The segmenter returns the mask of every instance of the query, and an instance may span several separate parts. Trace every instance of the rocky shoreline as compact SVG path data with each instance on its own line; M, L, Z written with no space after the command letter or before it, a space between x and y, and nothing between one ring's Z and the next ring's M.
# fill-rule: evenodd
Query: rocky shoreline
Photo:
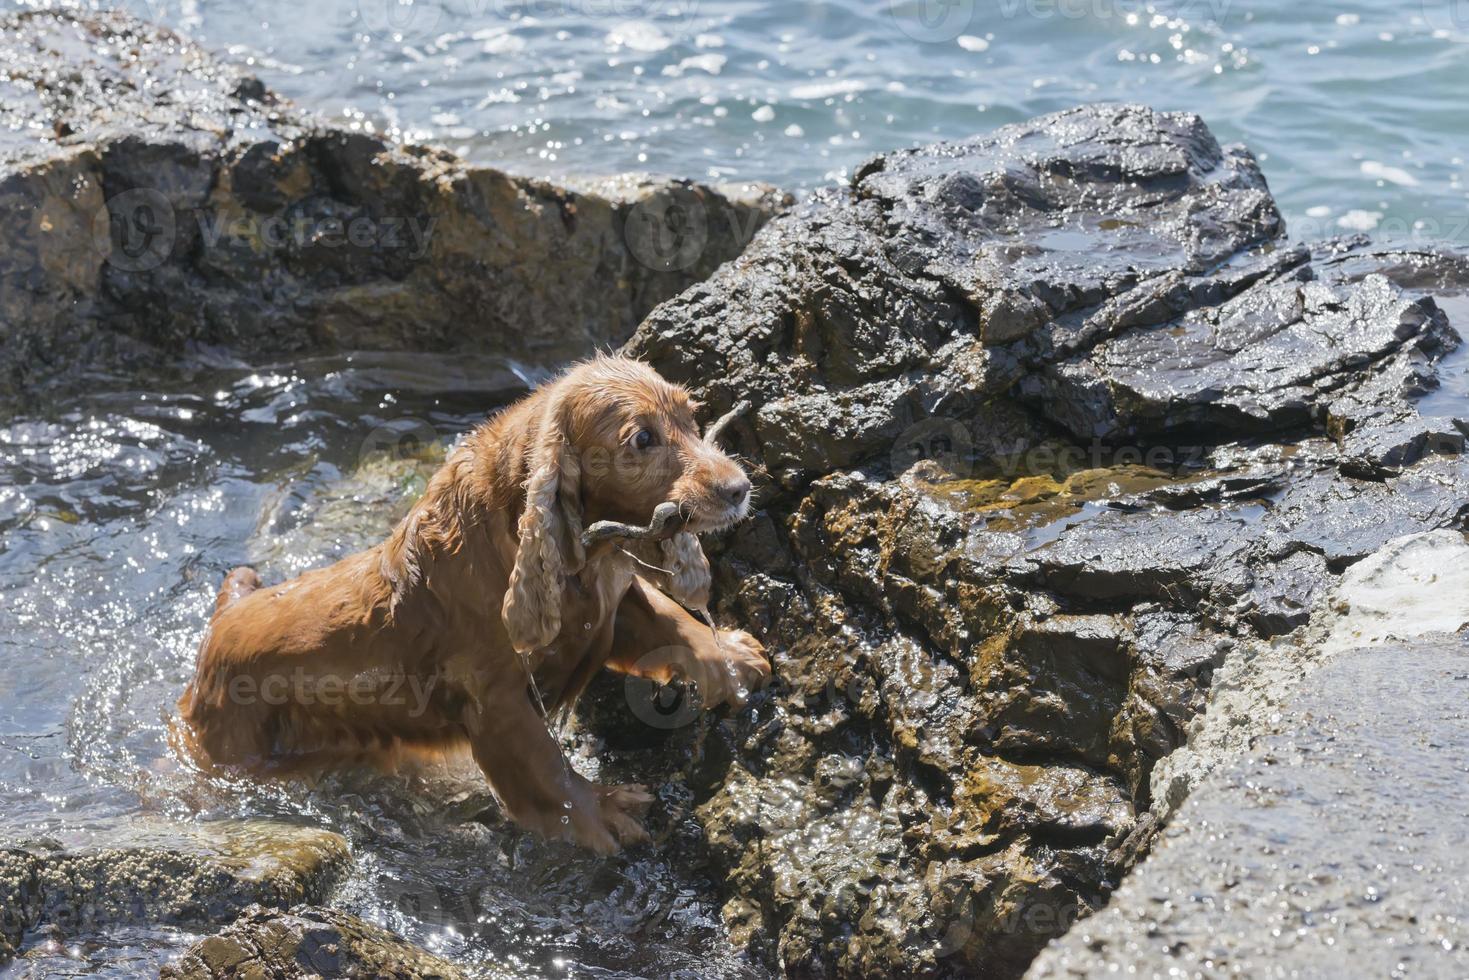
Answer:
M338 350L471 351L511 356L528 365L552 364L624 341L647 312L738 253L784 199L776 190L756 184L721 186L633 175L559 185L465 165L444 151L392 144L368 133L331 126L277 97L252 76L169 31L118 15L37 11L8 15L0 23L0 47L10 79L0 113L0 233L7 245L0 275L0 316L9 327L0 347L0 395L12 399L50 379L74 377L94 364L144 371L189 350L204 356L263 358Z
M792 204L775 190L626 177L559 188L317 122L183 39L133 21L44 12L0 20L11 83L0 108L9 135L0 145L0 396L14 405L100 372L142 371L192 358L256 359L352 349L506 355L535 371L616 343L694 389L712 419L745 398L756 405L728 440L756 468L758 515L708 548L716 563L717 616L756 631L772 650L777 682L740 715L657 729L631 716L621 684L603 679L582 707L578 725L635 775L687 803L699 832L677 852L717 893L727 938L757 970L804 976L1007 976L1097 972L1135 956L1136 930L1179 930L1177 945L1148 968L1197 963L1196 921L1143 922L1129 911L1209 857L1195 839L1232 805L1250 747L1352 690L1323 671L1360 642L1464 627L1430 617L1373 631L1351 617L1353 569L1412 570L1388 559L1434 532L1464 541L1469 399L1442 398L1443 379L1465 375L1460 332L1469 321L1469 260L1454 253L1375 246L1365 239L1293 244L1249 151L1220 145L1198 117L1116 105L1085 106L966 140L885 154L859 167L851 183ZM217 931L170 969L186 976L325 973L320 948L406 977L453 973L325 904L346 852L322 843L311 871L238 888L218 847L197 879L204 911L146 904L102 866L177 868L130 846L121 827L96 858L17 843L4 853L7 918L0 952L23 952L62 927L63 881L97 880L90 890L146 919ZM1449 673L1463 643L1442 637L1403 662ZM1162 825L1169 843L1133 874L1107 904ZM1233 840L1251 841L1248 813Z

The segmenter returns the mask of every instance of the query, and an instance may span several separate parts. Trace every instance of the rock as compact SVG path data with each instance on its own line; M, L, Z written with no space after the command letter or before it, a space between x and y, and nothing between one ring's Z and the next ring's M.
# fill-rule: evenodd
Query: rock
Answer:
M0 850L0 897L5 911L0 936L13 955L26 931L43 926L64 938L125 926L209 926L232 920L244 907L257 904L277 908L325 899L351 861L345 841L335 833L259 820L183 824L133 819L69 835L65 845L52 842Z
M1465 526L1469 511L1461 497L1445 490L1469 478L1469 456L1427 458L1396 479L1384 481L1361 480L1328 471L1297 475L1260 521L1261 537L1275 552L1308 550L1320 555L1337 572L1368 556L1393 539L1425 530Z
M1298 429L1348 397L1339 389L1409 348L1420 352L1423 364L1457 345L1458 339L1430 298L1409 299L1382 276L1370 276L1351 286L1334 287L1315 281L1300 282L1298 268L1285 281L1253 287L1222 305L1200 308L1150 329L1136 330L1104 342L1084 355L1052 366L1024 389L1033 397L1069 404L1064 421L1077 437L1113 439L1153 436L1171 431L1250 432Z
M219 980L264 977L299 980L316 977L373 977L391 980L459 980L470 975L446 960L413 946L391 932L342 911L299 904L287 912L252 906L227 929L192 946L178 962L164 967L160 976L174 980Z
M13 957L21 946L24 935L39 919L42 900L42 892L39 874L41 859L35 855L16 848L0 849L0 963Z
M894 264L910 274L934 280L966 301L987 347L1012 343L1063 317L1129 291L1162 275L1204 273L1249 245L1273 238L1282 224L1253 158L1241 147L1221 148L1198 116L1159 113L1133 106L1093 106L1046 116L967 140L890 153L857 168L854 184L858 212L881 237Z
M1444 636L1340 653L1306 680L1283 707L1282 734L1264 740L1244 759L1193 791L1148 858L1127 878L1106 909L1042 952L1027 977L1099 976L1118 971L1156 977L1196 974L1358 976L1410 971L1422 976L1458 976L1469 970L1469 929L1463 914L1469 902L1469 859L1453 826L1469 809L1463 762L1463 731L1469 716L1464 688L1469 682L1469 641Z
M765 227L740 257L648 316L625 349L693 387L712 417L747 397L755 407L726 437L756 467L762 513L708 548L716 557L716 615L757 631L772 649L777 684L731 722L727 761L695 792L732 939L767 964L815 976L1018 975L1045 942L1097 908L1196 780L1186 744L1213 739L1211 697L1224 700L1223 725L1259 710L1252 670L1284 693L1320 651L1299 647L1343 572L1397 536L1466 526L1469 461L1445 428L1469 407L1441 392L1459 345L1453 291L1469 285L1469 263L1345 244L1328 252L1288 246L1262 179L1246 151L1218 146L1197 118L1122 106L1085 106L968 140L882 156L858 169L850 190L820 192Z
M1140 808L1149 804L1151 797L1150 776L1156 764L1184 743L1189 723L1203 711L1214 671L1225 659L1220 640L1184 613L1159 611L1141 611L1134 617L1131 644L1133 662L1127 677L1125 700L1112 722L1107 761L1123 773L1131 797Z
M444 151L393 144L367 133L334 128L285 103L252 77L167 30L119 15L47 10L9 14L0 20L0 51L11 76L0 109L11 137L0 144L0 319L8 325L0 345L0 393L16 395L80 362L122 368L164 362L192 346L219 347L250 358L338 350L458 350L507 355L546 366L623 341L647 312L735 255L783 200L772 189L756 184L720 187L633 175L563 186L466 165Z
M793 418L823 418L826 424L802 427L801 451L764 453L773 471L840 468L891 449L898 434L928 417L973 415L988 396L1002 392L1021 376L1021 358L1038 358L1077 342L1086 312L1157 279L1199 276L1243 249L1267 242L1280 231L1280 220L1252 158L1242 148L1221 149L1196 116L1160 114L1133 106L1095 106L1048 116L967 141L890 154L859 167L851 191L819 193L768 228L737 263L649 316L627 347L676 379L697 382L721 412L745 396L757 401L759 441L788 439Z
M1463 632L1469 625L1463 569L1469 554L1469 542L1460 531L1441 530L1409 535L1389 542L1338 578L1330 578L1329 593L1314 608L1309 625L1293 633L1264 640L1247 639L1222 650L1206 712L1190 723L1188 744L1160 761L1152 778L1153 812L1162 819L1182 805L1192 789L1212 772L1243 757L1257 738L1288 732L1293 719L1284 706L1303 679L1334 655L1366 645L1409 640L1436 632Z
M1469 628L1469 542L1461 532L1442 530L1398 538L1347 571L1334 591L1332 630L1325 647L1339 650L1434 632L1454 633Z

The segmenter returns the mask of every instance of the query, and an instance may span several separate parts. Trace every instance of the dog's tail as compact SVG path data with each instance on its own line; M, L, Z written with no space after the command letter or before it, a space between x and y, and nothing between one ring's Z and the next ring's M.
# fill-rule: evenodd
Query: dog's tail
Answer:
M226 575L216 599L214 612L216 616L237 600L261 587L263 583L256 571L248 566L240 566L233 569Z

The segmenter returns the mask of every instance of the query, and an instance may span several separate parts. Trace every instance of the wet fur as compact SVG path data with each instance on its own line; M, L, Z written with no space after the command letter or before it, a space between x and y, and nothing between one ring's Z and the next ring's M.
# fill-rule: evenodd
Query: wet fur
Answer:
M697 608L707 600L709 569L693 532L639 555L670 574L652 573L615 541L584 550L578 540L583 526L604 518L646 525L656 504L675 499L695 532L719 527L745 516L749 482L736 463L699 437L688 394L635 361L603 357L574 368L484 423L453 451L410 512L383 543L281 585L264 587L252 569L236 569L226 577L198 657L196 675L180 701L182 743L200 763L261 774L293 773L367 762L391 766L403 752L445 751L467 746L514 821L548 836L569 838L603 853L647 837L637 818L652 798L639 786L597 787L567 768L527 681L532 672L549 714L569 704L603 666L664 680L679 673L698 681L708 706L730 700L767 679L770 670L758 642L742 631L721 632L719 641L665 590ZM656 433L657 446L639 452L633 440L644 427ZM678 650L649 664L649 652ZM741 486L745 501L730 505Z

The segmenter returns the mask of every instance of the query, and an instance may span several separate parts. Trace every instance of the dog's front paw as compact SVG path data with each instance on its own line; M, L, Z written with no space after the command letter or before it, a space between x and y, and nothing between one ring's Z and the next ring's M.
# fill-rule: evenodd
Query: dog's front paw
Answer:
M619 848L650 841L650 837L641 821L654 799L644 786L635 784L597 787L600 814L606 831L616 842Z
M705 706L711 708L724 703L743 706L752 693L764 687L771 675L771 666L764 653L764 647L755 637L743 630L721 631L718 635L717 649L712 649L703 656L706 664L705 678L701 678L701 693Z
M604 856L615 854L624 847L651 840L640 820L654 799L642 785L601 786L588 782L582 782L562 821L560 832L546 835L566 839Z

